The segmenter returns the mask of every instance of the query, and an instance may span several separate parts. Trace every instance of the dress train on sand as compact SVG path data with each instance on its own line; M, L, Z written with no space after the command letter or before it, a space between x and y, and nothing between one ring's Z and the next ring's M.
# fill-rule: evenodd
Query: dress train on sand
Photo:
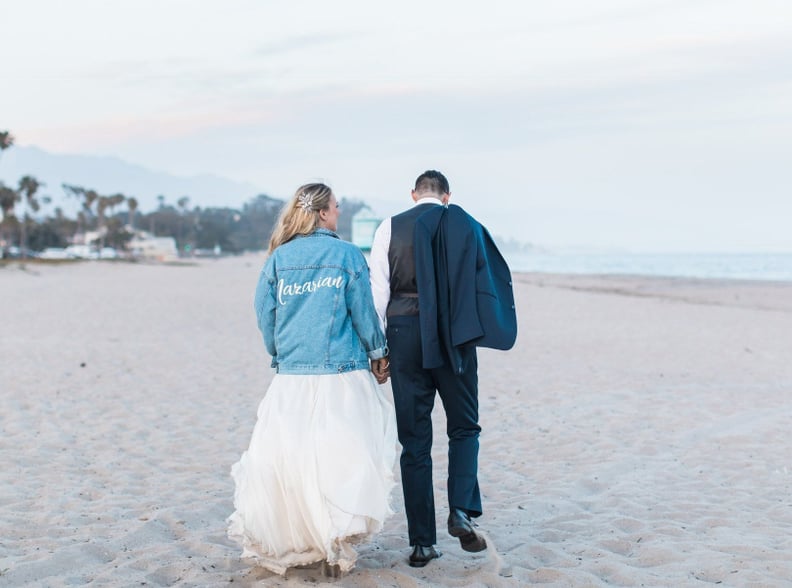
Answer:
M248 448L230 471L235 482L234 512L228 519L228 536L242 544L242 558L251 558L261 565L281 575L290 567L325 561L347 572L354 566L357 554L352 546L380 530L387 517L392 514L390 495L394 482L394 469L397 453L397 439L394 409L369 371L358 370L340 374L318 375L276 375L258 408L257 419Z

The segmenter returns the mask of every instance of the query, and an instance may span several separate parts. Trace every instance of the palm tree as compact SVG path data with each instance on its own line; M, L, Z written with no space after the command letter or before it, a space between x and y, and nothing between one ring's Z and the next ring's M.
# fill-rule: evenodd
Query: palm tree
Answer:
M19 195L17 192L0 182L0 210L4 221L8 216L13 215L13 211L16 203L19 199Z
M134 197L127 197L127 205L129 213L129 223L130 227L134 230L134 219L135 213L138 207L138 200Z
M8 215L13 213L13 209L18 199L18 196L15 191L0 182L0 210L2 213L2 220L0 220L0 242L3 242L3 233L2 226L5 222ZM0 131L0 159L4 151L12 146L14 142L14 138L9 131ZM0 258L2 258L2 251L0 251Z
M74 198L79 202L83 197L84 190L82 187L65 183L62 183L61 186L68 199L69 198Z
M125 202L126 198L122 193L118 193L111 196L107 197L107 206L110 210L110 216L111 218L114 214L115 207Z
M185 218L187 213L190 200L188 196L183 196L177 200L177 205L180 211L179 230L178 240L180 249L184 250L185 244L185 226L186 222Z
M0 183L0 211L2 214L2 220L0 220L0 246L5 247L4 243L6 226L10 226L11 223L8 217L13 216L14 207L19 199L18 193L1 182ZM2 253L0 251L0 257L2 257Z
M97 200L97 228L100 238L100 252L105 244L105 232L104 227L105 211L110 205L111 200L110 197L97 195L96 202Z
M84 192L83 188L79 186L62 183L62 188L68 197L73 197L77 199L81 199Z
M27 253L27 236L26 227L29 216L29 209L36 213L39 209L39 203L36 197L36 193L44 184L40 182L34 177L26 175L19 180L18 191L22 200L24 209L20 232L20 244L22 259L25 260Z
M67 197L75 198L79 202L84 198L85 190L79 186L62 183L62 188ZM85 215L82 211L78 211L77 216L77 223L76 232L72 242L76 242L76 236L83 233L85 229Z
M12 146L14 142L14 138L9 131L0 131L0 158L4 151Z
M115 226L120 225L120 223L117 219L113 219L115 207L125 202L127 197L120 193L117 193L113 195L106 198L107 206L110 210L110 222L111 226L109 230L103 231L106 233ZM105 238L105 233L102 236L102 246L104 246Z
M93 190L89 190L81 189L81 193L84 199L83 206L86 212L93 215L92 208L93 203L99 199L99 194Z
M153 213L149 215L149 231L152 235L156 235L156 223L165 206L165 196L161 194L156 197L158 204L158 209Z

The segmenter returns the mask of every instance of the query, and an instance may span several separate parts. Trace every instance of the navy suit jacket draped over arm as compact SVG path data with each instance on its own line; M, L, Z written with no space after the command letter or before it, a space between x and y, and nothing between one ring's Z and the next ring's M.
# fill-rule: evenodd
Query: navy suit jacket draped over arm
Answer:
M414 234L414 249L422 342L423 368L430 369L439 367L448 361L458 374L463 368L458 348L468 345L506 350L513 346L517 336L517 322L510 270L487 230L459 206L451 205L447 207L432 206L417 219Z

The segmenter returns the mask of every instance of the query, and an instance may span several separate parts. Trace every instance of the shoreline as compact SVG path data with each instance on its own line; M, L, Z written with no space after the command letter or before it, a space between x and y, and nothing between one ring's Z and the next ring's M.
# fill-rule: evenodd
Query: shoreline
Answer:
M792 286L792 277L788 280L784 279L746 278L675 275L657 274L623 273L585 273L569 272L565 273L532 271L513 271L513 275L519 275L556 278L589 278L607 280L642 280L675 281L683 285L695 285L699 283L710 285L725 286L744 284Z
M586 279L646 281L672 281L684 286L707 285L717 286L744 285L748 284L792 287L792 279L698 276L685 275L611 272L568 272L512 270L512 275L554 279L562 278L575 279ZM168 261L161 261L137 259L110 259L98 260L76 259L50 259L46 260L34 258L23 261L19 259L0 259L0 269L23 269L19 266L30 265L36 267L55 267L99 263L104 265L115 264L122 265L126 264L133 265L137 264L169 267L190 266L220 262L233 259L262 259L262 264L267 253L263 252L248 252L237 255L226 255L215 258L207 257L181 258Z

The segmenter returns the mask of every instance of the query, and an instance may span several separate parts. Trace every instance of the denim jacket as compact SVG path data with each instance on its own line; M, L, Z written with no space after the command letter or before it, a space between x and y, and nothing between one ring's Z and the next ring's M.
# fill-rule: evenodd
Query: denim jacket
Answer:
M272 357L272 367L282 374L329 374L370 368L368 359L378 359L387 355L386 341L373 304L367 263L361 251L353 244L340 240L334 232L319 227L310 235L297 237L275 249L263 267L255 294L255 310L266 348Z

